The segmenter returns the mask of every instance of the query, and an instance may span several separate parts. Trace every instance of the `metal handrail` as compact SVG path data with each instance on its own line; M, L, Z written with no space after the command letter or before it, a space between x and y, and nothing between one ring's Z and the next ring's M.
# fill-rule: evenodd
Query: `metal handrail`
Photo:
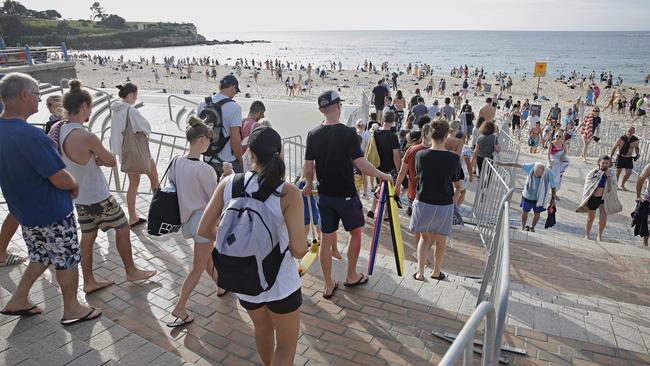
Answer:
M170 119L178 124L179 122L174 120L173 113L172 115L172 110L171 99L174 98L191 104L197 107L199 103L196 102L186 98L175 95L174 96L173 94L168 96L168 107Z
M457 337L443 357L438 365L441 366L454 366L463 355L463 366L470 366L473 364L474 346L474 337L484 318L486 321L484 335L483 334L484 342L482 366L490 366L495 365L493 348L495 348L495 327L496 319L494 305L489 302L482 302L476 309L467 321L460 332Z

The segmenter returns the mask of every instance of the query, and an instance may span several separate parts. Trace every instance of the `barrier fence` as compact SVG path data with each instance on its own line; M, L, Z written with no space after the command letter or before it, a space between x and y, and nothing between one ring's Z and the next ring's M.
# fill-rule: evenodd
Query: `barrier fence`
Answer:
M521 148L520 144L512 138L507 129L501 129L499 133L499 145L501 150L495 157L495 161L506 162L517 162L518 160ZM514 187L517 174L514 168L499 166L496 167L496 169L504 178L510 187Z
M510 287L510 276L509 272L510 254L509 223L509 204L504 196L499 207L498 228L496 232L496 249L494 257L497 264L498 271L494 271L491 275L485 277L483 282L490 282L490 291L485 302L479 297L480 302L440 362L440 366L455 366L462 357L464 366L472 365L475 351L475 343L474 338L484 318L485 319L483 335L481 365L496 365L500 362L508 363L508 358L501 358L501 345L505 328Z
M45 63L52 60L60 60L69 61L68 51L64 42L59 46L37 46L33 47L29 46L21 47L4 47L0 48L0 66L14 66L33 65L39 63Z

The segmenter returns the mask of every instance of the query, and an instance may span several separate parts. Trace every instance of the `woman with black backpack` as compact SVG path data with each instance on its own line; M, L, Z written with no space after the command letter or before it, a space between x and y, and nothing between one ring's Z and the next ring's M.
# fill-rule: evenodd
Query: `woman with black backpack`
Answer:
M217 185L217 174L211 166L201 161L201 156L208 148L214 136L213 130L197 117L193 116L188 119L186 134L186 138L189 143L189 149L186 155L175 157L170 164L169 171L169 178L176 189L178 200L182 235L186 239L194 239L194 257L191 271L186 277L182 286L180 295L175 307L171 313L175 320L167 324L168 327L179 327L190 323L194 320L187 312L185 308L190 295L196 286L204 271L216 282L215 268L210 254L214 246L215 236L203 237L197 233L200 220L205 209ZM218 288L217 296L221 297L227 294L225 290Z
M206 209L199 226L198 235L206 237L217 238L213 258L219 274L219 286L236 293L242 306L247 310L254 324L257 350L264 365L292 365L295 356L300 324L300 307L302 303L301 284L295 259L306 255L307 249L303 218L304 210L301 192L293 185L284 183L285 166L281 156L282 143L279 134L268 126L253 130L248 139L248 144L253 170L244 174L230 175L220 182Z

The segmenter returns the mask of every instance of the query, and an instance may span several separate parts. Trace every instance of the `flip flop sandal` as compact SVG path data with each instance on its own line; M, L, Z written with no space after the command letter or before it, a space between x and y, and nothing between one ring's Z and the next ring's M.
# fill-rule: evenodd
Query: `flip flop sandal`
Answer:
M531 232L535 232L535 229L536 228L532 227L528 230Z
M32 308L13 311L5 310L0 311L0 315L1 314L9 316L18 316L27 317L42 314L42 312L41 311L35 312L32 311L37 308L37 306L33 306L31 307Z
M446 278L446 274L444 272L440 272L440 273L437 277L432 274L431 277L432 279L440 281L445 279Z
M229 292L230 291L226 290L224 292L220 294L218 293L217 292L217 297L221 298L222 297L226 296Z
M143 218L138 218L138 219L135 223L131 224L130 225L131 228L134 228L147 222L147 220Z
M424 282L424 277L421 278L421 279L417 277L417 272L412 275L413 279L414 279L418 281Z
M323 298L326 299L331 299L334 295L339 286L339 283L337 282L335 282L335 284L330 294L328 295L324 293L323 294Z
M523 231L530 231L530 227L529 226L525 226L523 229Z
M62 319L60 320L60 324L64 326L67 326L84 322L93 320L98 318L103 314L100 312L92 317L92 314L95 313L96 309L91 307L91 310L84 316L80 318L74 319Z
M363 274L359 273L361 276L361 277L357 282L353 283L344 283L344 286L349 287L355 287L368 283L369 279L369 277Z
M174 328L181 327L189 324L193 322L194 320L195 319L186 320L190 317L189 313L183 318L176 317L174 321L172 322L166 323L167 327Z
M22 263L25 259L25 258L18 256L14 254L8 254L6 259L5 261L0 263L0 267L5 267L15 265Z

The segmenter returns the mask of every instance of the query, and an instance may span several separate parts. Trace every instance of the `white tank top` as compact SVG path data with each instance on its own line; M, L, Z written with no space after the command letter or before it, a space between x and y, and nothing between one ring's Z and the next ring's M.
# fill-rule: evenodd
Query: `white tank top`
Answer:
M289 296L301 287L301 283L296 263L289 250L285 254L275 284L268 290L256 296L251 296L240 294L236 294L240 299L252 303L262 303L281 300ZM271 195L264 203L266 207L270 210L272 214L283 217L280 198L279 196ZM250 194L256 192L259 188L257 176L248 171L245 175L245 182L250 181L245 191ZM284 221L280 231L280 250L284 251L288 248L289 240L288 229ZM226 207L232 196L232 185L234 174L225 178L227 181L224 191L224 207ZM284 183L277 188L277 192L282 192Z
M85 129L81 124L69 122L61 126L59 142L60 146L61 156L68 170L79 184L79 195L75 200L75 204L84 205L89 205L101 202L111 196L106 180L103 173L96 163L96 157L93 153L85 165L81 165L74 162L66 155L63 147L66 139L71 132L76 129Z

